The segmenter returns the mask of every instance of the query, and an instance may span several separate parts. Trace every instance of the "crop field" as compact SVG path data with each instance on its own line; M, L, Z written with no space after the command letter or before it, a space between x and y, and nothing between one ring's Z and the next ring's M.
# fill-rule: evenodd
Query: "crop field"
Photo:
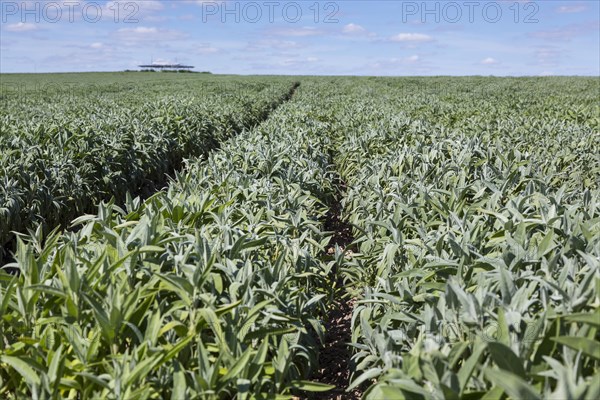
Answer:
M551 77L540 78L442 77L423 78L235 76L193 74L123 73L115 74L2 75L0 106L0 399L73 399L596 399L600 398L600 83L597 78Z

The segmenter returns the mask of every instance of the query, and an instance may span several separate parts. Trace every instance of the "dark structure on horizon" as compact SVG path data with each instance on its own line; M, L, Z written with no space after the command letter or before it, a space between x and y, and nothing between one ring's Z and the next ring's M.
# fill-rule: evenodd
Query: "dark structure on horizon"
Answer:
M156 69L163 70L190 70L194 68L194 66L188 66L180 64L150 64L146 65L139 65L140 68Z

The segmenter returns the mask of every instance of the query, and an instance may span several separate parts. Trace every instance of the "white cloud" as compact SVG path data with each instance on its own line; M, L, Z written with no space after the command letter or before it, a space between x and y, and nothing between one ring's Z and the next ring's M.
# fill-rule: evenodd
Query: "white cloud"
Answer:
M184 0L185 3L198 4L196 5L202 6L207 3L216 3L212 0ZM214 4L218 6L220 4L218 3Z
M135 18L136 14L142 13L144 14L148 14L163 10L164 6L162 2L157 0L137 0L133 1L127 0L129 1L107 1L104 8L109 11L112 17L116 12L122 19L128 17Z
M381 68L404 67L413 67L418 66L418 62L422 61L421 60L421 56L415 54L407 57L399 58L396 57L382 60L379 60L369 65L375 68Z
M5 30L11 32L23 32L36 30L38 28L36 24L30 23L18 22L18 23L6 25Z
M352 23L349 23L343 27L342 32L346 34L363 34L367 32L365 28L360 25Z
M138 45L142 42L168 43L172 44L177 41L181 41L186 39L188 35L182 32L173 30L161 29L154 27L148 27L141 26L133 28L124 28L118 29L115 33L115 37L120 41L118 42L128 46Z
M568 6L564 6L558 7L556 11L561 14L568 13L577 13L582 12L587 10L587 7L584 5L570 5Z
M158 32L158 29L154 27L146 27L140 26L142 27L130 28L122 28L117 31L123 33L142 34L153 34Z
M587 22L572 24L549 30L532 32L528 35L535 38L551 41L569 41L579 36L590 36L593 34L597 37L598 30L600 27L600 21L587 21Z
M281 29L273 31L274 34L284 36L302 37L319 35L323 32L313 27L304 27L300 28Z
M391 37L390 40L396 42L426 42L431 41L434 39L430 36L425 34L415 33L400 33L396 35Z
M157 16L147 16L143 18L144 21L149 22L156 22L160 23L171 20L172 18L168 16L163 15L159 15Z
M281 60L278 64L281 66L295 66L300 64L301 62L300 60L288 58L288 59Z
M103 7L100 11L102 16L105 21L114 21L120 24L124 22L130 25L145 22L161 22L169 18L165 15L160 15L164 13L165 5L160 0L120 0L114 1L106 1ZM74 16L81 16L83 12L77 11ZM75 8L81 7L80 1L77 1Z
M256 56L245 58L245 65L249 65L252 69L257 70L257 69L272 70L274 66L280 68L285 68L279 71L282 72L292 69L299 72L307 70L313 70L321 65L322 59L312 54L288 53L281 53L277 54L265 55L264 57Z
M556 66L561 58L565 53L565 51L555 46L538 46L535 51L535 55L537 60L537 64L541 66L545 66L546 68Z
M481 64L486 65L493 65L498 64L498 61L495 59L491 57L484 58L486 59L481 60Z
M200 54L211 54L218 53L220 50L218 48L214 47L207 43L202 43L195 48L195 51Z
M104 47L104 44L100 42L94 42L96 43L92 43L89 47L93 49L100 49Z
M154 59L152 63L154 65L168 65L175 64L175 62L169 59L159 58L155 59Z
M158 0L147 0L139 1L139 0L135 2L139 5L142 10L153 11L159 11L164 9L164 3Z
M280 50L285 50L296 49L304 47L304 46L297 42L289 40L269 39L263 39L257 41L249 42L244 49L244 52L249 52L266 51L275 49Z

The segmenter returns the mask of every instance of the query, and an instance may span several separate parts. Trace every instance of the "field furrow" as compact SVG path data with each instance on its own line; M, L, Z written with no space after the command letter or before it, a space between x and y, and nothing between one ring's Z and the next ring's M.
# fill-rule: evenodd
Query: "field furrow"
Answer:
M163 189L146 198L128 195L125 175L115 180L124 186L98 187L94 215L62 202L73 222L70 231L38 229L18 238L12 275L0 269L0 397L8 398L337 399L480 399L555 398L594 399L600 397L600 156L600 110L596 78L391 78L299 77L295 86L289 78L247 78L250 93L232 93L228 100L193 100L191 80L185 80L158 105L133 95L159 127L187 126L183 135L192 155ZM157 141L145 155L150 161L175 156L177 146ZM0 143L22 149L36 137L14 133L1 136ZM6 183L20 176L9 152L5 159ZM118 117L127 133L141 131L134 115L128 126L125 112ZM2 117L24 127L26 114ZM188 128L205 122L208 114L212 131ZM81 126L89 126L96 117L89 112ZM115 174L126 169L105 163ZM97 141L119 139L106 133ZM49 149L57 149L58 140L49 140ZM57 167L58 174L68 173L68 167ZM131 156L132 165L144 158ZM45 110L41 103L29 108Z

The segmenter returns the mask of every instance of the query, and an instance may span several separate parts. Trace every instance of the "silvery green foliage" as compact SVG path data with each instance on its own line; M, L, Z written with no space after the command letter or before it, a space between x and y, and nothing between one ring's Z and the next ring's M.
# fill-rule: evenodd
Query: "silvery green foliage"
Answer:
M251 398L290 394L291 390L322 390L330 387L305 380L316 365L317 339L324 334L319 318L331 293L327 266L318 259L329 239L321 224L332 192L328 137L320 136L305 123L315 106L297 101L282 105L266 122L227 141L206 160L192 159L165 192L160 192L143 202L128 196L124 208L101 202L97 215L86 215L75 220L76 233L52 234L43 241L40 234L19 242L16 266L20 269L20 276L0 275L0 299L2 318L0 325L0 395L4 397L153 398Z
M74 231L45 235L41 227L19 242L16 258L20 276L0 275L0 396L106 398L268 398L330 388L307 380L317 365L318 340L325 333L320 319L331 302L340 273L357 301L352 317L352 387L365 386L364 398L599 398L600 394L598 363L600 222L600 121L596 80L572 78L516 79L472 78L303 78L297 97L275 110L263 124L225 141L205 159L191 159L168 187L145 201L125 195L124 207L100 202L97 214L77 217ZM344 219L353 224L355 239L351 252L337 248L333 257L324 255L331 234L324 231L324 217L335 196L343 192ZM335 187L341 175L345 187Z
M223 82L211 77L192 78L173 75L158 81L142 82L132 85L129 80L138 78L134 73L111 79L109 74L98 74L99 82L91 82L86 76L72 78L78 85L72 82L60 83L60 76L41 76L41 82L19 91L7 91L0 101L0 248L14 238L13 231L26 232L40 223L47 232L60 223L64 225L79 215L92 211L99 201L114 198L121 204L127 192L144 194L145 187L164 184L167 174L180 167L184 159L206 154L222 140L241 130L251 128L259 122L289 94L290 81L267 79L233 79Z
M418 92L401 97L396 92L408 93L399 81L375 94L351 94L342 115L338 116L339 145L338 165L349 189L344 200L347 219L354 224L358 253L347 265L348 280L363 290L353 314L353 339L357 369L352 387L371 382L365 398L500 398L504 393L513 398L596 398L598 394L599 328L600 246L600 140L596 81L558 79L550 80L489 80L476 87L479 93L462 89L461 80L449 81L444 93L422 96Z

